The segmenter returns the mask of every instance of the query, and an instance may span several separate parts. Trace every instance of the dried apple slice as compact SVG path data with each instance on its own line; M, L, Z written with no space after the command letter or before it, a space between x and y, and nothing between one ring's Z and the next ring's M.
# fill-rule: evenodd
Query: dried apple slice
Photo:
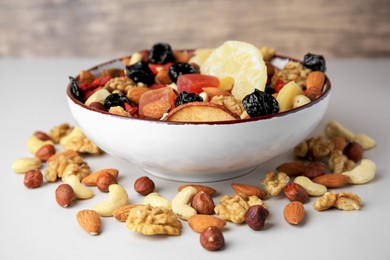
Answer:
M166 121L183 122L208 122L223 121L236 120L241 118L239 116L231 112L224 107L210 102L193 102L181 105L172 110L165 118Z

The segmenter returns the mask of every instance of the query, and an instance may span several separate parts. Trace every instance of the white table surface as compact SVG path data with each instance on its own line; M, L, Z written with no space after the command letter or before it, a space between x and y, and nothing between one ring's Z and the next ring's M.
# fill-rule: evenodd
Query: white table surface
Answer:
M0 58L0 112L1 118L0 137L0 259L77 259L197 259L201 258L220 259L314 259L390 259L390 137L390 116L389 112L390 88L390 60L329 60L327 73L332 82L333 90L330 105L324 118L312 135L322 134L324 125L330 120L338 120L356 133L364 133L373 137L378 143L376 148L365 153L365 157L377 163L377 175L371 183L358 186L349 186L335 191L343 190L357 193L365 203L360 211L346 212L335 210L317 212L312 209L313 198L306 205L306 221L301 226L291 226L284 221L282 211L288 200L282 196L267 200L270 213L264 231L251 231L248 226L229 223L225 232L226 248L218 252L209 252L200 247L198 234L193 232L184 221L182 235L178 237L157 236L147 237L129 231L124 224L112 218L102 218L103 230L100 236L90 236L80 228L75 218L77 211L90 208L108 196L94 189L96 196L89 200L79 201L66 209L57 206L54 197L54 191L58 184L45 184L38 189L30 190L23 186L23 175L14 173L11 169L12 162L17 158L30 156L25 144L28 137L36 130L48 131L53 127L64 122L75 125L65 101L65 89L69 75L76 75L81 70L103 61L105 59L28 59ZM105 154L103 157L86 159L93 170L109 167L117 168L121 172L119 181L127 190L132 203L142 202L142 197L134 192L132 186L135 179L146 174L141 169ZM223 194L232 194L230 182L250 183L259 185L259 181L268 170L272 170L281 163L293 159L290 152L264 164L250 174L233 180L208 184ZM172 198L181 184L152 177L159 193L168 198Z

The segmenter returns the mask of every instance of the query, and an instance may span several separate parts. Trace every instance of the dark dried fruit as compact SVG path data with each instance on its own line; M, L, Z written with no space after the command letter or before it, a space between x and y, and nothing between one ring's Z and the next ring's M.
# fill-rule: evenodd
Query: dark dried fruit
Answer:
M124 103L121 96L117 93L114 93L107 96L104 102L104 106L107 111L111 108L110 107L120 106L124 108Z
M149 57L150 63L163 64L168 62L172 62L174 61L173 52L170 45L166 43L156 43L151 49L149 55Z
M320 71L325 72L326 70L326 62L323 56L309 53L307 53L304 57L303 62L305 67L306 67L314 71Z
M73 77L69 76L71 87L71 92L74 98L75 98L79 101L83 103L84 103L84 98L85 100L84 94L79 87L76 81Z
M199 72L199 70L194 66L190 64L181 62L176 62L169 67L169 76L171 80L175 83L177 82L177 78L181 75L186 74L198 74Z
M224 247L225 243L224 237L222 233L217 227L213 226L209 227L204 231L200 234L200 242L203 247L207 250L212 251L216 251L221 249Z
M254 117L267 115L277 113L279 112L279 105L276 99L270 94L264 92L257 89L254 89L256 90L252 93L245 96L242 102L244 107L246 111L249 115L250 117Z
M252 206L246 211L245 216L245 220L249 227L254 230L258 231L263 229L265 221L269 214L269 211L262 206L260 205L256 205Z
M174 102L174 103L176 107L180 105L192 102L201 102L203 101L202 97L198 94L194 93L188 93L185 91L184 91L180 93L179 94L176 98Z
M125 69L126 76L132 80L136 83L142 83L149 86L155 83L154 78L154 76L147 63L143 62L144 61L140 61L130 66L126 66Z

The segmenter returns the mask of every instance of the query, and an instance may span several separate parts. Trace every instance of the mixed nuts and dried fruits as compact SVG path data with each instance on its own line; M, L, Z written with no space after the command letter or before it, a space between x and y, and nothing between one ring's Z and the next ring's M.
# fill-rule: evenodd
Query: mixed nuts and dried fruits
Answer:
M185 221L194 232L198 233L201 246L210 251L222 250L225 246L224 233L228 225L245 223L253 231L262 231L266 223L272 203L272 197L286 197L286 203L282 214L286 222L292 225L305 225L305 204L312 200L312 208L319 212L334 208L347 211L359 210L362 206L362 200L356 193L339 190L348 185L369 183L375 177L376 167L374 162L364 157L364 151L375 147L375 141L367 135L354 133L338 122L332 121L325 126L325 136L311 137L295 147L293 153L296 160L278 165L274 170L265 173L259 184L231 183L232 194L221 194L218 202L214 201L218 191L211 186L196 184L184 184L177 187L177 194L171 199L155 192L156 184L150 177L142 176L134 181L132 189L130 184L122 183L118 180L119 171L111 167L91 172L90 167L84 158L88 155L99 155L103 153L83 133L78 127L72 127L67 124L60 125L50 130L49 134L39 131L34 133L27 141L27 146L34 157L16 159L11 168L17 173L24 173L24 184L27 188L34 189L40 187L44 181L58 185L53 196L60 207L71 207L74 201L91 199L96 192L108 193L108 198L89 209L80 210L75 217L80 226L90 235L99 235L102 231L101 217L112 217L125 224L129 230L146 235L180 235ZM129 204L129 195L131 191L143 196L143 201ZM45 166L45 171L39 170Z
M246 223L251 230L259 231L264 229L272 203L272 196L286 197L286 205L282 213L287 223L294 225L302 225L305 218L305 204L314 199L313 208L318 212L334 208L350 211L362 208L362 199L354 193L336 190L348 185L369 183L375 176L376 168L375 162L364 158L364 150L375 147L375 141L367 135L354 133L338 122L333 121L326 124L324 136L311 137L294 148L295 161L281 163L273 170L264 173L258 184L231 183L232 194L221 194L218 202L214 202L217 190L209 186L196 184L184 184L178 187L177 193L172 199L155 192L156 186L153 180L146 176L141 177L134 181L132 190L143 197L143 201L129 204L129 186L118 179L119 171L114 168L100 169L92 173L90 165L85 160L87 155L99 155L103 153L79 128L64 124L55 127L48 132L37 131L27 141L27 148L34 157L16 159L12 165L13 172L24 174L24 185L31 190L40 187L44 181L51 183L62 182L56 188L54 198L60 207L71 207L74 201L92 199L96 191L108 194L108 198L89 209L80 210L75 217L82 228L91 235L99 235L102 231L101 217L112 217L121 222L125 222L128 229L146 235L180 235L185 221L193 231L199 233L200 245L211 252L225 248L224 234L227 225ZM302 63L286 60L284 66L279 67L274 64L275 51L271 48L258 48L246 43L230 41L215 49L199 49L192 51L173 51L168 44L158 43L149 50L136 53L122 60L125 69L117 68L105 69L97 76L88 71L82 71L77 79L71 77L70 89L72 96L90 108L127 117L172 121L218 121L242 119L283 112L306 104L321 97L325 83L325 59L320 55L306 54ZM234 59L225 59L233 55Z
M322 94L326 81L325 71L326 63L323 56L309 53L304 56L302 63L285 58L276 57L276 51L271 48L258 48L248 43L237 41L228 41L215 49L197 49L192 51L174 50L166 43L157 43L149 50L140 51L122 60L123 68L114 68L104 69L99 73L93 70L82 70L77 78L70 77L70 88L72 96L92 109L122 116L152 120L197 122L237 120L269 115L290 110L304 105L319 98Z

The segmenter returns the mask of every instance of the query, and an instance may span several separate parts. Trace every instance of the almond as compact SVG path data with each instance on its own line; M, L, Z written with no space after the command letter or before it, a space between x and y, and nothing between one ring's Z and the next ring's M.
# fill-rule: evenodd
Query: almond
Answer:
M101 230L101 222L100 217L96 211L92 210L82 210L78 212L76 217L78 222L83 229L91 235L96 235L100 234Z
M113 211L113 216L118 220L122 222L124 222L127 220L130 210L135 207L140 206L144 206L141 204L129 204L127 205L121 206L117 208Z
M303 205L302 203L298 201L296 201L289 203L284 209L284 217L286 221L290 224L296 225L302 222L304 218L305 214L305 210Z
M290 176L294 176L303 175L305 172L307 167L306 166L303 162L287 162L280 165L276 168L278 172L283 172L288 175Z
M194 187L197 191L198 192L202 191L212 196L216 193L216 190L208 186L197 184L187 184L178 187L178 191L180 191L185 188L189 186L190 186Z
M232 183L231 186L233 190L237 193L242 193L248 196L252 196L254 195L260 198L261 199L266 199L268 196L267 192L261 189L256 186L244 184Z
M138 87L132 87L128 90L126 95L128 99L129 99L133 102L137 104L139 104L140 98L142 94L150 90L148 87L136 86Z
M100 174L103 173L109 173L115 177L117 180L119 173L118 169L108 168L107 169L103 169L96 171L89 175L83 178L81 182L86 185L89 186L96 186L97 184L97 180Z
M207 229L208 227L213 226L217 227L217 228L221 229L226 225L226 221L216 217L210 215L196 214L198 215L191 216L188 220L188 225L196 232L200 233Z
M350 182L350 178L349 176L337 173L332 173L334 174L327 174L319 176L313 179L312 181L316 183L321 184L329 188L337 188L342 187L346 185Z
M325 75L323 72L319 71L312 71L308 76L306 80L306 88L305 95L308 97L312 100L314 100L321 96L322 92L322 88L325 82Z
M168 112L171 107L171 105L168 101L162 100L158 100L148 104L143 107L143 115L148 118L154 119L158 119L162 118L163 114Z

